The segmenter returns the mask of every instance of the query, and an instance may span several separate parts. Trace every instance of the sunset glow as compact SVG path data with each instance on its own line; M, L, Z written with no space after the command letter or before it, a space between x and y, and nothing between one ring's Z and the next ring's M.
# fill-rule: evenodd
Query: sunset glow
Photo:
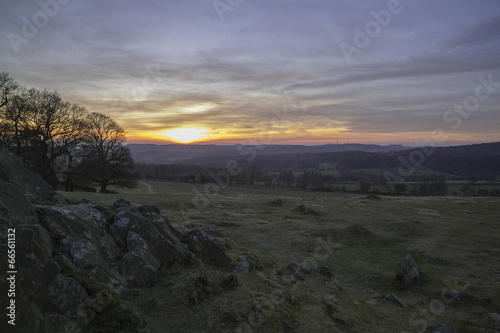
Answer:
M170 130L163 133L162 134L168 139L175 142L180 143L191 143L199 141L204 139L208 136L206 135L207 130L203 128L178 128Z

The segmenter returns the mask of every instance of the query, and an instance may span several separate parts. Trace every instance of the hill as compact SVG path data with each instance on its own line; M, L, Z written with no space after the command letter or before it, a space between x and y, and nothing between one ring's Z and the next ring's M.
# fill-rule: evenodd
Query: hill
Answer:
M172 164L185 163L197 165L206 165L207 160L217 160L231 158L244 158L249 150L257 151L260 156L291 154L303 154L307 153L311 154L350 151L381 152L386 152L403 150L410 148L400 145L389 145L385 146L365 144L331 144L311 146L295 145L261 145L257 146L233 145L176 145L134 144L126 145L130 150L135 161L140 163L155 164Z

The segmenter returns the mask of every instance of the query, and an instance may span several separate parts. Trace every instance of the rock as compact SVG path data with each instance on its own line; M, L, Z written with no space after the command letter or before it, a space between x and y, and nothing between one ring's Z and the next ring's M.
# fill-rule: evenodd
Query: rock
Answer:
M83 198L79 200L75 203L80 204L87 204L91 203L90 200L86 199L87 198Z
M488 313L487 316L494 320L494 321L499 322L500 322L500 314L496 313Z
M67 316L74 316L78 314L79 308L83 305L85 300L88 296L84 288L74 279L62 276L57 276L48 287L47 298L61 313Z
M60 205L65 205L69 202L61 194L57 194L53 196L52 195L51 201L52 201Z
M250 264L244 256L240 256L239 258L239 262L234 269L233 272L234 273L239 274L237 273L244 274L248 274L250 270Z
M312 272L317 273L321 275L327 276L327 277L331 278L333 277L333 273L331 271L328 266L324 266L322 267L313 268L312 271Z
M18 190L25 195L29 195L34 199L36 203L46 200L50 200L57 193L47 184L46 184L40 176L31 172L24 167L21 159L3 149L0 149L0 185L3 183L9 183Z
M131 204L130 202L123 199L119 199L112 205L117 208L127 208L131 206Z
M311 212L309 208L304 204L303 204L299 206L295 209L307 215L311 215Z
M221 281L221 286L227 289L232 289L239 286L238 278L236 275L232 274L227 276Z
M62 240L62 248L65 253L72 258L77 267L82 268L86 268L93 267L99 264L102 260L97 249L92 242L81 238L69 236Z
M295 261L293 261L289 266L290 269L293 273L292 277L292 281L296 281L296 279L303 280L307 279L306 278L306 275L303 267L302 264L299 263Z
M126 281L134 286L147 286L151 285L156 282L159 276L156 272L156 269L149 264L145 259L145 258L136 252L129 252L113 265L113 267Z
M464 288L468 288L470 285L471 284L467 281L463 281L462 283Z
M397 304L403 308L407 308L408 307L406 303L401 299L395 295L393 294L389 294L384 297L388 300Z
M420 275L418 267L413 259L410 254L406 254L402 261L398 266L396 280L400 282L405 288L409 288L415 284L420 280Z
M144 216L153 217L160 217L160 213L161 214L159 209L157 206L144 204L140 207L140 211Z
M297 268L301 268L301 269L303 268L302 264L301 264L296 261L292 261L289 265L289 268L293 271L297 269Z
M9 212L18 219L22 221L27 224L33 224L37 223L38 219L37 215L32 205L26 196L22 193L20 189L16 188L14 184L0 184L0 203L6 207L8 207Z
M463 301L465 298L464 294L457 290L450 290L448 294L454 298L459 301Z
M101 251L104 252L104 258L106 258L111 261L113 261L119 257L122 251L111 235L108 233L104 234L99 240L99 246L101 247Z
M53 239L76 235L83 236L86 232L88 240L96 240L105 234L107 221L104 213L86 204L79 204L77 205L53 206L43 206L39 205L35 206L40 222L51 235Z
M205 271L202 271L200 275L193 280L193 290L190 295L190 299L192 303L198 304L199 301L205 300L209 299L213 291L213 287L211 283L206 275Z
M286 200L280 199L276 199L272 201L271 204L278 205L282 205L286 203Z
M198 295L196 291L197 290L193 290L190 295L189 297L189 301L192 303L197 305L198 303Z
M433 326L429 326L424 329L424 332L437 333L457 333L457 331L454 327L441 324L440 324Z
M137 207L124 200L118 200L110 207L84 200L71 203L56 193L37 176L24 169L18 159L0 149L0 253L7 253L7 240L8 229L15 229L16 243L16 309L20 309L15 329L20 332L44 332L89 331L109 321L111 331L136 331L144 328L144 321L135 314L119 294L134 296L130 289L141 292L140 288L150 285L170 274L165 268L172 266L178 267L190 261L202 265L213 263L231 263L223 248L202 229L194 229L187 233L177 230L164 218L157 207L148 205ZM214 290L220 293L222 287L229 289L238 286L238 278L234 273L228 276L215 286L209 283L203 272L195 281L192 300L196 302L210 297ZM7 260L0 260L0 285L5 286L8 271ZM7 309L8 297L0 297L0 307ZM0 331L4 332L7 324L4 319L0 324ZM120 322L114 320L119 312L121 317ZM102 291L107 291L109 295L103 298Z
M306 275L304 271L303 272L302 268L298 268L294 271L293 275L297 278L301 280L305 280L306 279Z
M206 264L209 263L213 263L224 264L231 263L231 260L226 254L222 247L218 245L210 235L206 231L201 228L197 228L192 230L187 233L188 239L188 245L190 250L200 259Z

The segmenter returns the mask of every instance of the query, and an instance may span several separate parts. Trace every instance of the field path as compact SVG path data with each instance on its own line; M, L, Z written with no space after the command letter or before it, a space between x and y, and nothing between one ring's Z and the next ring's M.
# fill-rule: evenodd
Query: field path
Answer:
M155 194L154 189L153 191L152 185L142 182L139 182L139 184L141 184L147 186L148 190L148 193L151 194Z

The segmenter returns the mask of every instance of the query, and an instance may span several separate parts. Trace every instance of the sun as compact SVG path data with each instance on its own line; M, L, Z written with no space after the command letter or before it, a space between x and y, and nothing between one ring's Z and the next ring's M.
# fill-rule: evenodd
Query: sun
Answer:
M189 143L198 141L203 139L207 137L206 133L208 129L202 128L176 128L167 131L161 134L173 141L180 143Z

